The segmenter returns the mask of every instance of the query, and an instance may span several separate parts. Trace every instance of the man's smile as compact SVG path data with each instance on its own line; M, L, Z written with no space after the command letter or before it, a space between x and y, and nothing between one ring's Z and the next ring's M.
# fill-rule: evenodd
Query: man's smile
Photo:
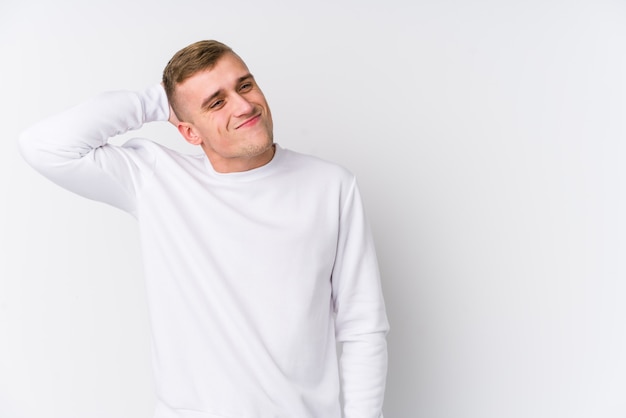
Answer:
M234 129L238 129L244 127L249 127L253 126L260 120L261 116L260 112L259 114L256 115L246 120L242 123L235 127L237 128Z

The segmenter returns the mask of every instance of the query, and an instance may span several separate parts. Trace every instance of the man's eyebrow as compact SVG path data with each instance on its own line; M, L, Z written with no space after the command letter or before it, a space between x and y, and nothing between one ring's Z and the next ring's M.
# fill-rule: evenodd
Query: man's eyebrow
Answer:
M223 90L221 89L219 89L211 95L204 99L201 105L202 110L203 109L206 109L209 105L214 99L222 94Z
M220 89L215 92L203 100L201 104L201 108L204 109L208 107L211 101L212 101L223 93L223 89ZM250 73L248 73L243 76L239 77L236 81L236 85L248 79L254 79L253 75Z

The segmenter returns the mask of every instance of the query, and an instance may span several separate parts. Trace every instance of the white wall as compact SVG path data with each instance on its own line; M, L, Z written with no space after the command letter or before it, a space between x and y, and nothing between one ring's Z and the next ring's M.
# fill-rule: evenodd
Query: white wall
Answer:
M149 418L154 400L149 359L149 334L136 227L131 216L61 190L28 168L16 152L16 137L25 126L107 89L140 89L158 81L163 67L174 51L198 39L215 38L232 45L246 60L262 86L274 111L277 140L284 146L339 162L357 173L376 237L392 331L389 336L390 366L385 412L387 418L626 417L626 144L626 3L616 0L456 1L452 0L312 1L302 5L292 1L4 0L0 5L0 115L2 134L0 152L0 418ZM142 132L177 147L184 145L168 124L156 124Z

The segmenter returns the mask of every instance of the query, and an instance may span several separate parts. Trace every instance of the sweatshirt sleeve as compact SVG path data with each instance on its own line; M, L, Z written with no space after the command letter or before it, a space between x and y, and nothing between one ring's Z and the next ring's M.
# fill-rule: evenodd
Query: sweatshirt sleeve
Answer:
M139 128L145 123L155 121L168 121L169 107L164 90L159 84L140 92L119 91L103 93L84 103L40 122L23 132L19 139L19 149L25 160L40 173L60 186L87 198L104 202L136 215L135 196L141 184L141 174L151 170L154 164L153 157L133 140L122 146L116 146L108 143L109 138Z
M342 352L340 360L341 378L345 418L382 418L382 411L387 369L387 350L386 337L389 327L386 315L373 239L364 212L358 188L354 180L341 214L338 250L332 277L333 299L336 315L336 326L337 340L342 343Z

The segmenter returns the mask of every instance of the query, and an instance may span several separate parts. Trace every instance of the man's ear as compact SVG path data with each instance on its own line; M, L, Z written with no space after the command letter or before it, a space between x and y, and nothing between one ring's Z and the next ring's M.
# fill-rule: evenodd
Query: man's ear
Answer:
M186 141L193 145L202 145L202 138L198 135L193 127L188 123L184 122L180 122L177 126L179 131Z

